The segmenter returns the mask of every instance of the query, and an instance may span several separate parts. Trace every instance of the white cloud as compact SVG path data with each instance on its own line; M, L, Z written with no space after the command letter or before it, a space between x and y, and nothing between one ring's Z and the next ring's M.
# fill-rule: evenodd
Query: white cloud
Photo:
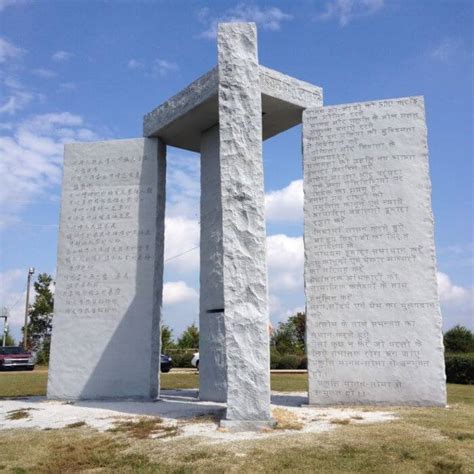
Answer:
M65 82L60 84L60 88L64 90L70 90L68 91L76 90L77 88L77 84L73 82Z
M26 3L30 0L0 0L0 13L8 7L13 6L18 6L22 4Z
M456 285L452 282L450 277L446 274L442 272L437 272L438 291L443 315L443 326L444 330L449 329L458 324L474 330L474 288L468 288Z
M72 58L73 54L70 52L62 50L58 50L60 51L56 51L52 56L51 59L56 62L63 62L67 61Z
M37 68L32 71L33 74L37 76L42 78L49 79L56 77L57 75L55 72L49 69L43 68Z
M187 218L196 219L199 213L200 187L200 160L199 155L192 153L178 152L171 152L168 157L167 164L167 215Z
M131 69L142 69L144 66L143 62L135 59L130 59L127 64L127 67Z
M442 303L463 304L469 300L471 296L469 290L463 287L457 286L452 283L450 277L446 274L442 272L437 272L437 279L439 296Z
M199 266L199 224L197 220L190 219L183 217L167 217L165 220L165 267L170 269L176 272L189 274L190 273L195 273Z
M317 16L316 19L321 20L337 20L341 26L345 26L355 19L360 17L369 16L376 13L384 7L384 0L332 0L326 4L325 11Z
M431 50L429 54L430 58L436 61L443 62L447 62L455 55L462 50L462 43L458 40L450 38L445 38L437 45Z
M204 38L213 39L217 36L217 27L219 22L254 22L264 30L273 31L277 31L281 29L282 22L293 19L292 15L283 12L280 8L274 7L261 7L257 5L240 3L235 7L227 10L221 15L217 17L213 16L209 8L203 8L198 13L198 20L206 26L206 30L199 35Z
M13 115L22 110L34 100L40 101L40 102L44 100L44 96L41 94L29 89L24 86L17 80L13 76L8 75L2 78L2 82L4 87L6 99L0 106L0 114L4 114Z
M164 283L163 288L163 305L170 305L179 304L187 302L194 301L199 297L198 293L195 289L190 287L183 281L177 281L173 282L168 282Z
M15 125L11 135L0 137L0 154L2 158L0 165L0 174L2 183L0 191L0 205L3 211L1 226L5 226L17 219L19 214L26 206L30 202L42 196L50 198L49 194L61 182L63 147L64 143L77 140L81 141L98 139L95 133L84 126L82 117L66 112L62 113L36 115Z
M161 59L155 59L152 64L151 72L152 76L157 77L163 77L169 74L169 73L178 71L179 67L176 63Z
M25 50L21 48L16 46L12 43L5 39L0 37L0 63L6 62L9 59L15 59L21 57L25 52Z
M301 222L303 221L303 179L293 181L285 188L267 193L265 197L266 211L266 216L267 220L272 221Z
M127 62L127 67L132 70L139 70L144 71L144 75L155 78L160 78L164 77L173 72L177 72L179 68L178 64L161 58L155 58L148 66L143 60L132 58Z
M280 290L292 291L303 288L304 249L303 237L291 237L283 234L272 235L267 237L267 258L269 285L269 291L273 293Z
M24 90L14 90L9 97L7 97L5 102L0 106L0 114L4 114L13 115L19 111L23 109L33 100L34 96L33 94Z

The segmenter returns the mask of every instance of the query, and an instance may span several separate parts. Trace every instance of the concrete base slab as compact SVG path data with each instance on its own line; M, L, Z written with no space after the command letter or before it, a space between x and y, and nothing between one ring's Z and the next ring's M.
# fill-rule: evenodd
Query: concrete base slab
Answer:
M272 419L268 420L220 420L220 427L232 432L260 431L266 429L272 429L276 425L276 421Z

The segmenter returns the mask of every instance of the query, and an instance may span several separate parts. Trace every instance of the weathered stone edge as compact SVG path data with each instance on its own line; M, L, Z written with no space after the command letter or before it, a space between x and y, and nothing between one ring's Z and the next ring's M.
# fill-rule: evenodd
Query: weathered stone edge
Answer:
M144 116L143 125L143 137L150 137L154 135L160 130L217 94L218 84L218 68L217 66L190 84L177 94ZM321 106L323 98L322 88L260 65L259 75L262 94L288 102L304 108Z

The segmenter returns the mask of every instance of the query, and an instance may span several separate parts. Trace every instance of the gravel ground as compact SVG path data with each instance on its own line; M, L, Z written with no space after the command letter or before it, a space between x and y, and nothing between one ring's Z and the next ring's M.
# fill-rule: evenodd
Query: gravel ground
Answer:
M360 408L326 408L303 406L307 401L306 393L302 392L285 393L281 392L272 392L272 408L275 414L287 416L299 425L298 429L280 429L257 432L230 433L218 427L217 423L205 415L223 416L225 404L198 401L198 390L162 391L162 399L154 402L130 400L79 401L75 402L49 401L44 397L33 397L0 401L0 430L25 428L38 429L60 429L72 424L83 422L100 431L105 431L113 427L117 421L138 419L145 416L160 417L165 425L178 427L177 437L199 436L213 442L222 442L243 439L257 439L296 433L311 433L327 431L348 423L357 424L386 422L396 418L393 412L385 411L365 411ZM14 416L20 412L20 417Z

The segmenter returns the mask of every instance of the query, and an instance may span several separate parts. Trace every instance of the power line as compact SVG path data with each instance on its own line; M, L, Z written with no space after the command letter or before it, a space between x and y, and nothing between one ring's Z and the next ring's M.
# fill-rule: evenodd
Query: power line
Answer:
M20 296L14 304L10 306L7 306L5 305L6 308L11 312L11 311L23 298L23 294L26 289L26 283L25 286L24 286Z
M188 253L194 250L199 248L199 246L196 246L192 248L185 251L181 253L168 258L163 261L166 262L172 260Z

